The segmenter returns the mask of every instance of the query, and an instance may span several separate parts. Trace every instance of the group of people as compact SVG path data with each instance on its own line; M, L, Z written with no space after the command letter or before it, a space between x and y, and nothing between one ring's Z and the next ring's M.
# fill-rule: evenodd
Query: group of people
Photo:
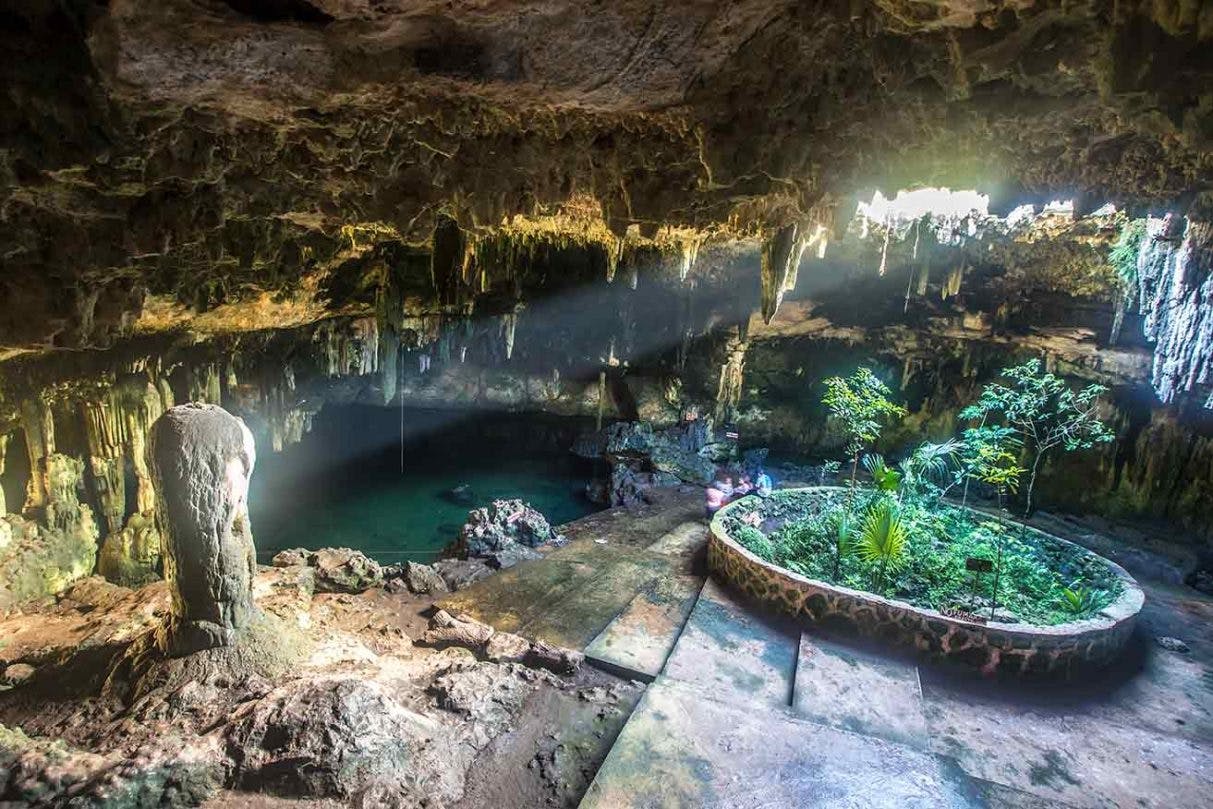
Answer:
M724 468L718 470L713 480L705 490L705 515L710 519L726 504L742 497L752 494L762 497L770 496L773 486L772 479L762 468L757 469L752 479L749 473L741 472L735 485L733 474Z

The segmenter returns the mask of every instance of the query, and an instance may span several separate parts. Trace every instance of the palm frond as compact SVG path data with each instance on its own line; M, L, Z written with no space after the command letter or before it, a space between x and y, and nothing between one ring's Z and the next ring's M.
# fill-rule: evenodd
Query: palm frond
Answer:
M908 544L908 535L897 510L893 503L886 499L873 505L867 514L855 544L855 553L866 562L894 571L900 569L905 563Z

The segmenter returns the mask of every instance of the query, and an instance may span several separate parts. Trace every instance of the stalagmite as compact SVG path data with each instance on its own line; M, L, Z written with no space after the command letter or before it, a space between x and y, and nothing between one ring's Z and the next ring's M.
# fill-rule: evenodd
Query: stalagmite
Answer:
M721 367L716 398L715 418L719 421L724 421L729 417L730 411L735 410L740 401L743 383L745 359L748 343L745 325L741 324L735 327L726 344L726 353L725 360Z
M36 511L45 507L48 501L49 484L48 479L48 462L55 449L55 436L53 415L46 403L35 399L22 401L20 409L22 426L25 436L30 472L24 509L27 512Z
M9 439L9 434L0 434L0 476L2 478L6 469L7 451ZM8 512L6 499L3 487L0 487L0 518ZM0 545L3 545L3 538L0 536Z
M164 530L165 574L172 597L172 611L164 641L166 650L174 656L234 643L253 618L252 583L255 570L255 554L247 506L248 487L255 461L253 437L242 421L216 405L190 403L170 409L152 427L149 455L157 485L159 518Z

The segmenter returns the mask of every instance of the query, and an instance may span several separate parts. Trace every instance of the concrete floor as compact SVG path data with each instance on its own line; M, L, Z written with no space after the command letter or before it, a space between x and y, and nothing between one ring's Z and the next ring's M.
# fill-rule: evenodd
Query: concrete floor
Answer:
M1119 663L1098 675L1073 683L984 679L974 673L927 665L879 647L823 637L767 615L709 581L702 585L701 527L695 528L698 493L672 493L636 516L607 511L573 525L570 545L456 594L450 605L507 629L585 649L603 665L652 681L586 794L582 807L781 807L785 806L960 807L1213 807L1213 600L1190 589L1136 573L1148 597L1134 642ZM1177 636L1189 646L1188 654L1164 650L1154 639ZM1116 546L1104 531L1101 550Z

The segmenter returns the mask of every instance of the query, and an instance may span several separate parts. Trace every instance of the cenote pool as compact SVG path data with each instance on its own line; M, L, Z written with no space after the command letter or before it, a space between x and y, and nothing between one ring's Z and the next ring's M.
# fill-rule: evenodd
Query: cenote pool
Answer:
M389 408L356 405L325 408L316 418L312 432L301 442L277 454L262 451L251 483L250 512L259 561L265 563L277 551L294 547L351 547L385 564L407 560L430 561L457 535L470 509L496 498L522 498L543 512L554 525L574 520L597 509L584 495L584 485L594 471L592 463L573 456L568 450L578 430L590 424L573 419L532 415L492 414L407 409L405 413L404 465L401 472L400 411ZM449 493L461 485L471 490L471 503L460 502Z

